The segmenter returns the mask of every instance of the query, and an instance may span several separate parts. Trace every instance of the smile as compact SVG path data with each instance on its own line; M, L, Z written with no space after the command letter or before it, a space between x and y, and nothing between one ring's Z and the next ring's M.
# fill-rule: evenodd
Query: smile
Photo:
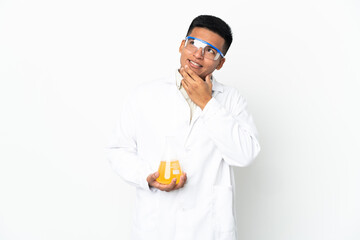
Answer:
M193 61L189 60L190 65L195 68L199 68L203 66Z

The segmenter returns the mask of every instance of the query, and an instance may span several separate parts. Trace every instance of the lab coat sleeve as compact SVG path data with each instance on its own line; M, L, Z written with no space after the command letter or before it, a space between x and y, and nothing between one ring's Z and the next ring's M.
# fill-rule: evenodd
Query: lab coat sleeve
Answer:
M108 158L112 167L115 171L124 180L132 185L146 190L150 190L148 183L146 179L149 174L151 174L151 170L148 164L142 159L138 155L137 149L136 132L136 123L133 111L132 110L133 108L131 100L127 100L123 106L120 118L116 125L116 128L112 137L111 138L108 150Z
M201 117L209 135L222 154L224 161L230 164L228 165L242 167L248 165L256 157L260 150L260 146L257 137L257 130L250 114L246 110L246 100L239 94L235 91L230 98L230 103L226 108L219 103L214 97L210 100L203 110Z

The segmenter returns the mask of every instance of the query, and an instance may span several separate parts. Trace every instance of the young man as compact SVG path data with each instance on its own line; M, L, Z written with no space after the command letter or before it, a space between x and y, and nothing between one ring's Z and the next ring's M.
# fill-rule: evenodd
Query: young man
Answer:
M212 74L215 69L220 70L225 62L225 55L232 42L231 28L222 20L213 16L202 15L194 19L189 28L186 39L182 41L179 50L181 55L180 60L181 65L174 76L140 86L125 102L114 140L110 148L110 161L114 169L123 179L136 187L136 210L133 226L133 239L139 240L146 239L163 240L167 239L206 240L236 240L236 230L233 205L234 187L233 166L244 167L254 159L260 150L255 126L250 115L246 112L246 102L236 89L224 85L216 81ZM181 150L180 161L183 173L178 184L175 179L169 184L161 184L156 180L159 176L158 170L164 147L165 136L175 136Z

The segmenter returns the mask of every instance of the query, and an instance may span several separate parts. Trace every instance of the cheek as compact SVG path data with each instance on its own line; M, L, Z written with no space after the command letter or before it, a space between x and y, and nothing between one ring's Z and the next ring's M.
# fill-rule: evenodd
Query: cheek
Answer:
M217 66L218 65L212 62L207 64L206 65L206 70L211 72L215 70Z
M188 58L185 52L183 51L180 52L181 54L180 58L182 62L186 60Z

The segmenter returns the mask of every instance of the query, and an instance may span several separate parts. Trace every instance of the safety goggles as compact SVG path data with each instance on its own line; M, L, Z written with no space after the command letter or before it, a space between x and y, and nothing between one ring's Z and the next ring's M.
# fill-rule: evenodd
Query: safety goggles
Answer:
M220 56L223 57L225 57L224 56L220 50L214 46L209 43L205 41L194 37L188 36L185 39L185 48L191 52L194 53L200 49L201 47L202 52L202 56L207 59L213 60L217 60Z

